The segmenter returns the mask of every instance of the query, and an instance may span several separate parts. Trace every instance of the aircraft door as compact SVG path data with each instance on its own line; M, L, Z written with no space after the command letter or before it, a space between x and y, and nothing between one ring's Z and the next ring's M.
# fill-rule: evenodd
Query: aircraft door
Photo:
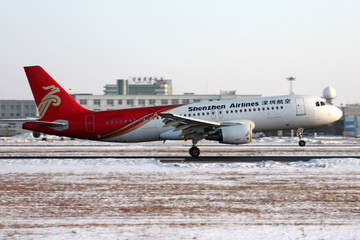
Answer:
M223 110L221 109L218 110L218 115L219 119L222 119L223 117Z
M216 118L216 115L215 110L212 110L211 114L211 118L214 119Z
M85 116L85 120L86 132L89 133L94 133L96 132L95 127L95 116L93 115L87 115Z
M304 99L302 97L300 98L301 97L295 99L296 105L296 115L299 116L306 115L305 105L304 103Z

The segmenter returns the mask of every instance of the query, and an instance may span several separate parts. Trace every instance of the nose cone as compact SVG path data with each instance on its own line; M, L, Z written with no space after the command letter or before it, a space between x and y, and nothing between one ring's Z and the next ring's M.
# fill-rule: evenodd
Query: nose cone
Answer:
M343 114L342 110L336 107L335 106L333 111L334 121L336 121L340 119L343 115Z

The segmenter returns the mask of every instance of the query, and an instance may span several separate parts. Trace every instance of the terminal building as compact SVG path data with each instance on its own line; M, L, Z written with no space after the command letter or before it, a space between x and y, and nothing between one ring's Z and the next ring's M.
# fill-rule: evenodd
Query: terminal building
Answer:
M107 95L174 95L174 88L172 82L172 80L166 79L162 77L130 77L130 80L126 79L118 79L115 84L108 84L104 86L104 94Z
M179 104L186 104L203 101L212 101L216 100L253 97L259 97L262 95L237 95L235 91L222 91L218 94L212 94L200 95L192 93L186 93L182 95L174 95L174 85L172 84L172 80L161 77L131 77L128 79L120 79L116 81L116 84L106 84L104 87L104 95L82 94L71 94L83 107L97 111L119 109L153 106Z
M188 104L203 101L212 101L226 99L234 99L255 97L259 97L262 95L237 95L235 91L220 91L220 94L213 94L201 95L190 93L186 93L182 95L108 95L78 94L71 95L84 107L93 110L97 111L106 110L121 109L138 107L157 106L163 105L182 104Z
M11 136L22 133L27 131L22 129L22 123L25 122L17 119L34 118L39 116L35 101L33 100L0 100L0 136Z

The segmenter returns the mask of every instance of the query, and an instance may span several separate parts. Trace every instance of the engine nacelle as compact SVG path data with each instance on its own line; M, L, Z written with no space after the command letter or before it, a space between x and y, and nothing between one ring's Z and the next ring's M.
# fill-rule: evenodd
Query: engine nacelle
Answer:
M231 144L243 144L250 143L252 140L252 126L249 124L238 124L240 125L236 125L224 127L220 128L216 133L210 135L205 139L210 140L214 140L218 141L222 143Z

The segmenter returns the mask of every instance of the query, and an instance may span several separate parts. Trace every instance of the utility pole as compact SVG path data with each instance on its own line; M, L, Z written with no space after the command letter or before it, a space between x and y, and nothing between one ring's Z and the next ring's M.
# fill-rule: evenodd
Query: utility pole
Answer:
M293 95L294 93L293 86L293 82L297 79L294 77L288 77L287 79L290 83L290 93L289 94Z
M294 95L293 84L293 82L297 79L294 77L288 77L287 80L288 80L290 85L289 88L289 93L290 95ZM295 130L291 129L291 137L294 137L294 131Z

